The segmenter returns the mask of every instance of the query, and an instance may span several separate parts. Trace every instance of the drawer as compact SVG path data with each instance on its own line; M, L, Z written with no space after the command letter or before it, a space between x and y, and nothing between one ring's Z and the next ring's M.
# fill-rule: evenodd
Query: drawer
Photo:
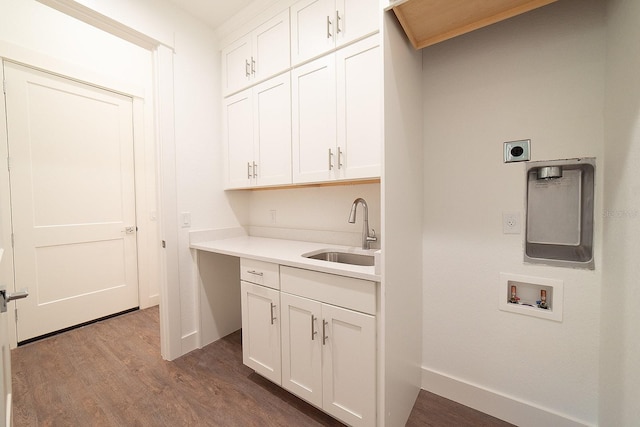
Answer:
M282 266L280 270L280 286L281 291L326 303L374 315L376 314L376 282L336 275L290 267Z
M241 280L276 289L280 289L279 270L279 265L277 264L261 261L251 259L241 258L240 263L240 272Z

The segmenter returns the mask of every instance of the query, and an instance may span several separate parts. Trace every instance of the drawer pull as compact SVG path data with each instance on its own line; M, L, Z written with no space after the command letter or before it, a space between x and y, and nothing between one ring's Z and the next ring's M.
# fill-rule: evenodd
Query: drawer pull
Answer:
M271 304L271 325L273 325L276 319L276 317L274 315L274 310L276 307L276 305L272 303Z
M254 270L247 270L247 273L255 275L260 276L262 277L264 274L263 272L259 272Z

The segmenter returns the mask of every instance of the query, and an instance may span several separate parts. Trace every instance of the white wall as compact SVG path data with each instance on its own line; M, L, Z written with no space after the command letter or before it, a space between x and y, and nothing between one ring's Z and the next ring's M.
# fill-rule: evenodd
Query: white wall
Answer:
M640 296L638 281L640 274L640 238L640 120L640 24L640 2L632 0L613 0L608 3L607 14L607 43L606 130L604 208L604 257L603 261L602 306L600 381L600 426L636 426L640 417L640 407L637 403L640 392L640 342L638 334L640 315L636 302Z
M352 184L323 187L299 188L252 191L249 197L249 213L248 224L250 234L259 236L321 242L354 246L361 246L362 238L362 206L358 207L355 225L347 222L353 201L359 197L365 198L368 206L369 227L375 229L381 240L380 231L380 184L371 183L369 184ZM275 211L275 221L273 221L271 211ZM381 247L379 241L371 247Z
M423 50L424 86L424 156L425 172L424 223L423 386L521 425L533 425L542 421L518 418L525 414L501 412L504 408L485 406L475 397L485 392L553 414L552 419L596 424L598 419L598 364L602 253L602 220L601 211L604 143L603 134L605 27L604 3L596 0L565 0ZM597 157L596 194L595 271L523 264L523 235L502 234L502 212L524 212L525 177L523 164L503 164L503 141L532 139L532 161L580 157ZM564 280L564 317L562 323L498 310L498 286L501 272Z
M149 79L151 63L151 56L148 51L103 32L33 0L0 0L0 41L14 44L78 66L85 70L135 85L148 90L152 87Z

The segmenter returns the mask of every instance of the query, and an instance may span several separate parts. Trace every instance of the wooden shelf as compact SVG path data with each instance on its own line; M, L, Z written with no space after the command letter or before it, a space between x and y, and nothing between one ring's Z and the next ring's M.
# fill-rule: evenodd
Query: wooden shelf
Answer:
M414 48L420 49L457 36L492 24L549 4L558 0L406 0L394 5L393 9Z

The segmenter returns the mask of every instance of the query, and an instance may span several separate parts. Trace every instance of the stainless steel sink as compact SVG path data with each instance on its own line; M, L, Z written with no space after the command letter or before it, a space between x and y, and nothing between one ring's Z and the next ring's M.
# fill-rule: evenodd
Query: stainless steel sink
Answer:
M373 255L347 252L333 251L319 251L301 255L306 258L339 263L363 266L374 266L375 262Z

